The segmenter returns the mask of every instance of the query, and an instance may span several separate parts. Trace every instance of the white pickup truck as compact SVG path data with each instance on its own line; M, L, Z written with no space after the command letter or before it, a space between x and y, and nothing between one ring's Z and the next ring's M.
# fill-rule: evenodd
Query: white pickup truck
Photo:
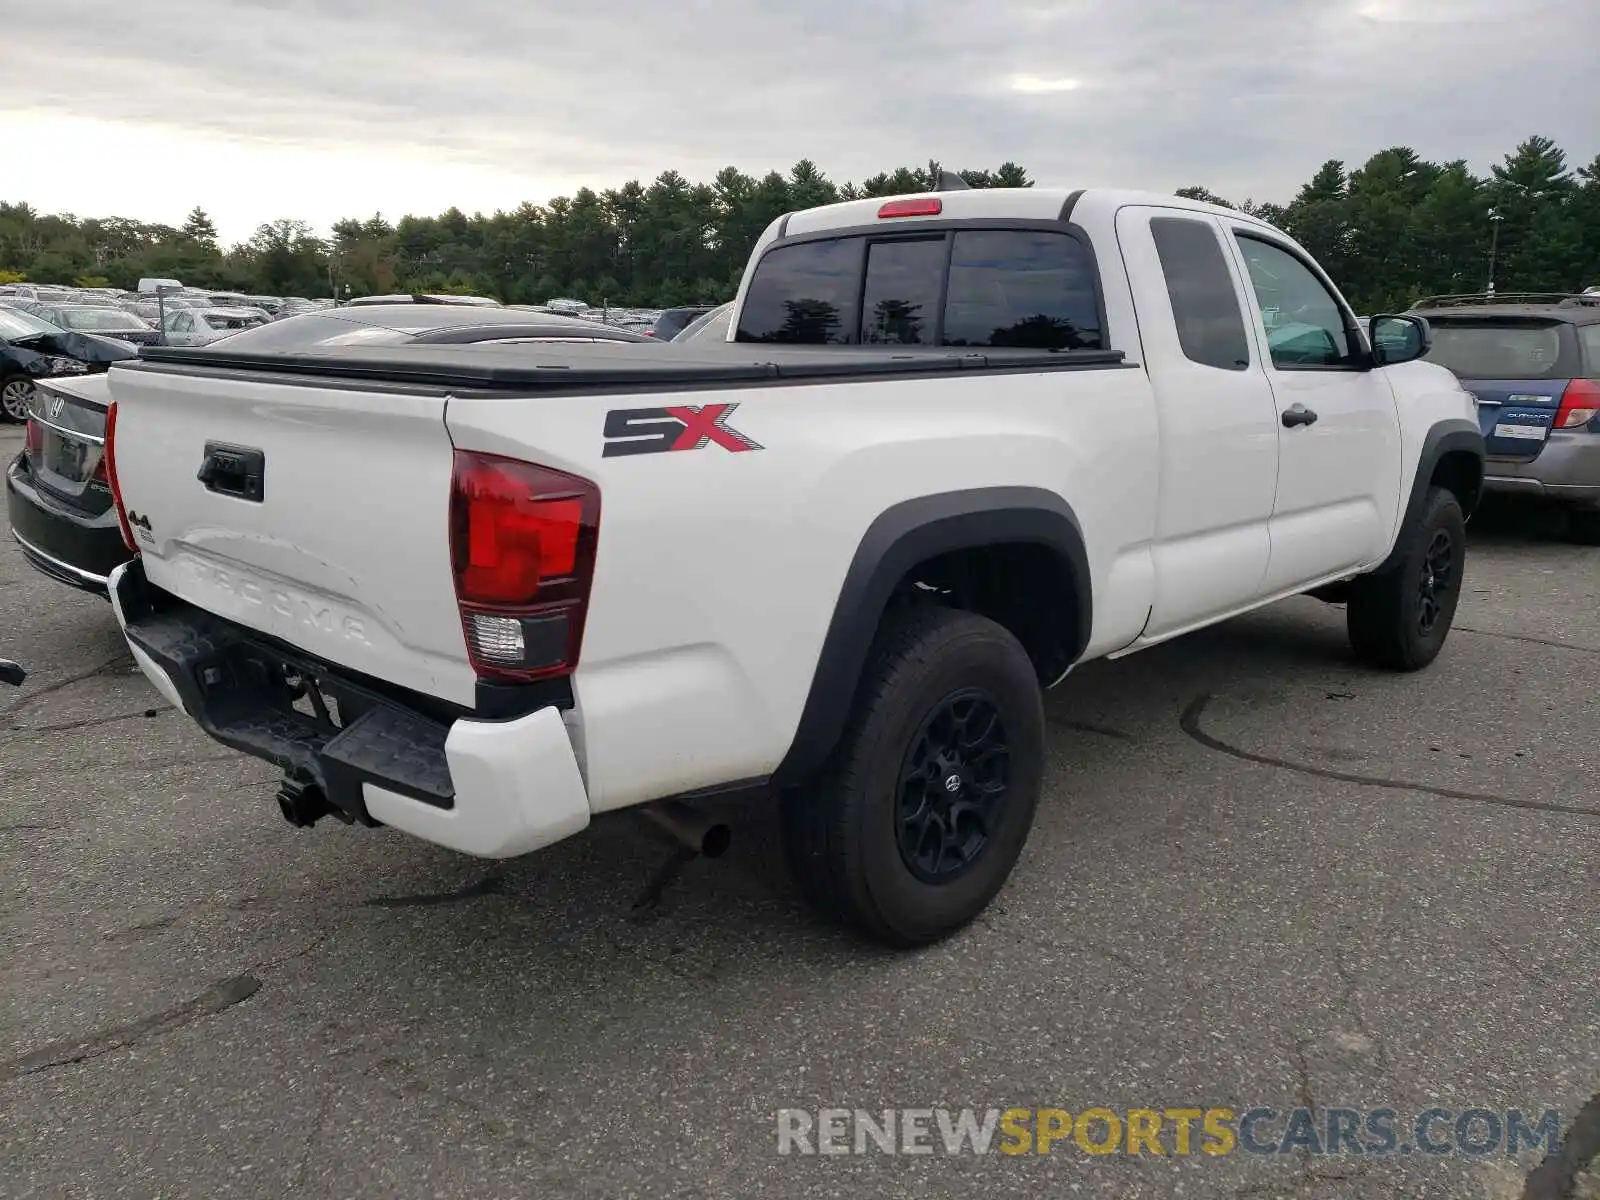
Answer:
M1325 274L1289 237L1250 216L1162 195L1040 189L961 191L844 203L785 215L760 237L738 292L728 345L338 347L306 353L163 349L111 369L110 478L134 559L111 577L110 594L137 661L159 690L219 741L282 766L285 815L383 824L474 856L517 856L578 832L602 811L765 786L779 793L786 848L802 890L822 909L893 945L924 944L981 912L1012 870L1032 822L1045 762L1041 693L1085 660L1131 653L1298 592L1346 602L1354 651L1375 666L1412 670L1431 662L1448 633L1463 578L1465 521L1481 490L1483 446L1471 399L1448 371L1422 361L1430 331L1417 317L1378 316L1364 332Z

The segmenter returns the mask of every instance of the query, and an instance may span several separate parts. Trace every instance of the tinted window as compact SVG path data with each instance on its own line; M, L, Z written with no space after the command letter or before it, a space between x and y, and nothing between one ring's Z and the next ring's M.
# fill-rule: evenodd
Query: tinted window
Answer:
M732 312L732 304L728 303L714 309L698 318L673 338L674 342L726 340Z
M847 238L816 241L777 247L763 257L747 292L736 340L743 342L766 342L800 344L849 344L855 336L855 308L862 252L862 239Z
M1239 235L1238 241L1246 262L1274 366L1283 369L1353 365L1354 361L1342 311L1334 297L1305 263L1289 252L1261 239Z
M1098 313L1096 277L1085 246L1067 234L1047 232L966 230L955 233L944 318L944 340L946 345L1061 349L1104 348Z
M1230 370L1245 370L1250 364L1250 353L1240 305L1216 232L1208 223L1190 219L1158 218L1151 220L1151 229L1167 286L1180 343L1186 357L1202 365Z
M1445 367L1464 379L1537 379L1568 378L1578 373L1573 356L1567 352L1570 326L1559 322L1462 320L1456 322L1435 318L1429 320L1434 340L1427 359Z
M671 340L687 326L708 310L700 307L686 307L664 310L651 328L654 336L661 340Z
M934 239L902 240L871 243L868 248L865 286L863 294L860 340L863 344L927 345L936 342L938 308L945 257L946 239L942 236Z

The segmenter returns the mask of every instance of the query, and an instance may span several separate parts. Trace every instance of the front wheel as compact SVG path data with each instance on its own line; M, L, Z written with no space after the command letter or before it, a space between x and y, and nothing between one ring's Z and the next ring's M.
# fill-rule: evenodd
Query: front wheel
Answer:
M1043 773L1044 723L1041 692L1032 663L1014 635L988 619L964 611L931 608L892 618L878 634L844 736L818 780L783 797L782 823L785 852L802 892L821 911L888 945L908 947L932 943L966 925L984 909L1009 877L1031 827Z
M1465 517L1456 496L1436 486L1427 492L1419 522L1402 533L1403 549L1399 562L1388 570L1353 581L1346 615L1349 636L1357 657L1371 665L1397 671L1415 671L1430 664L1438 655L1448 635L1460 596L1466 555Z
M23 376L9 376L0 381L0 412L6 420L21 423L28 419L34 393L34 386L31 380Z

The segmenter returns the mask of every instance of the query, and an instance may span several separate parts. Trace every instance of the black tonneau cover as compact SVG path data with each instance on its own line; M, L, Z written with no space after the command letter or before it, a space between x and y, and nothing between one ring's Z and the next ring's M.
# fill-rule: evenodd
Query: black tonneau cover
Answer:
M239 374L277 374L455 390L585 392L656 387L661 390L909 374L942 374L973 371L1038 371L1123 366L1123 351L996 349L965 351L958 348L796 347L733 343L704 345L604 343L584 345L415 345L323 348L311 353L230 353L223 343L201 348L144 348L138 360L120 364L118 369Z

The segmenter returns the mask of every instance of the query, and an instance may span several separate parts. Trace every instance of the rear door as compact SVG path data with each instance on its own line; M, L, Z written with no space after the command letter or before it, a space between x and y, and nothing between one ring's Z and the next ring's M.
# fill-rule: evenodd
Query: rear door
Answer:
M1154 548L1155 590L1146 637L1160 637L1242 607L1258 596L1270 556L1269 526L1277 484L1279 443L1274 395L1246 326L1239 281L1223 246L1221 225L1213 218L1193 211L1127 207L1117 214L1117 235L1133 292L1148 373L1157 396L1161 469Z
M1486 314L1430 315L1434 341L1428 359L1451 370L1475 397L1488 456L1502 460L1528 462L1538 457L1547 442L1562 395L1571 379L1583 372L1573 325L1547 317Z
M1254 337L1266 367L1279 415L1280 468L1270 528L1272 552L1262 592L1275 595L1375 563L1386 556L1399 510L1403 472L1400 427L1394 394L1382 369L1373 369L1365 342L1354 334L1354 318L1322 272L1293 243L1258 226L1228 219L1233 247L1255 305Z

